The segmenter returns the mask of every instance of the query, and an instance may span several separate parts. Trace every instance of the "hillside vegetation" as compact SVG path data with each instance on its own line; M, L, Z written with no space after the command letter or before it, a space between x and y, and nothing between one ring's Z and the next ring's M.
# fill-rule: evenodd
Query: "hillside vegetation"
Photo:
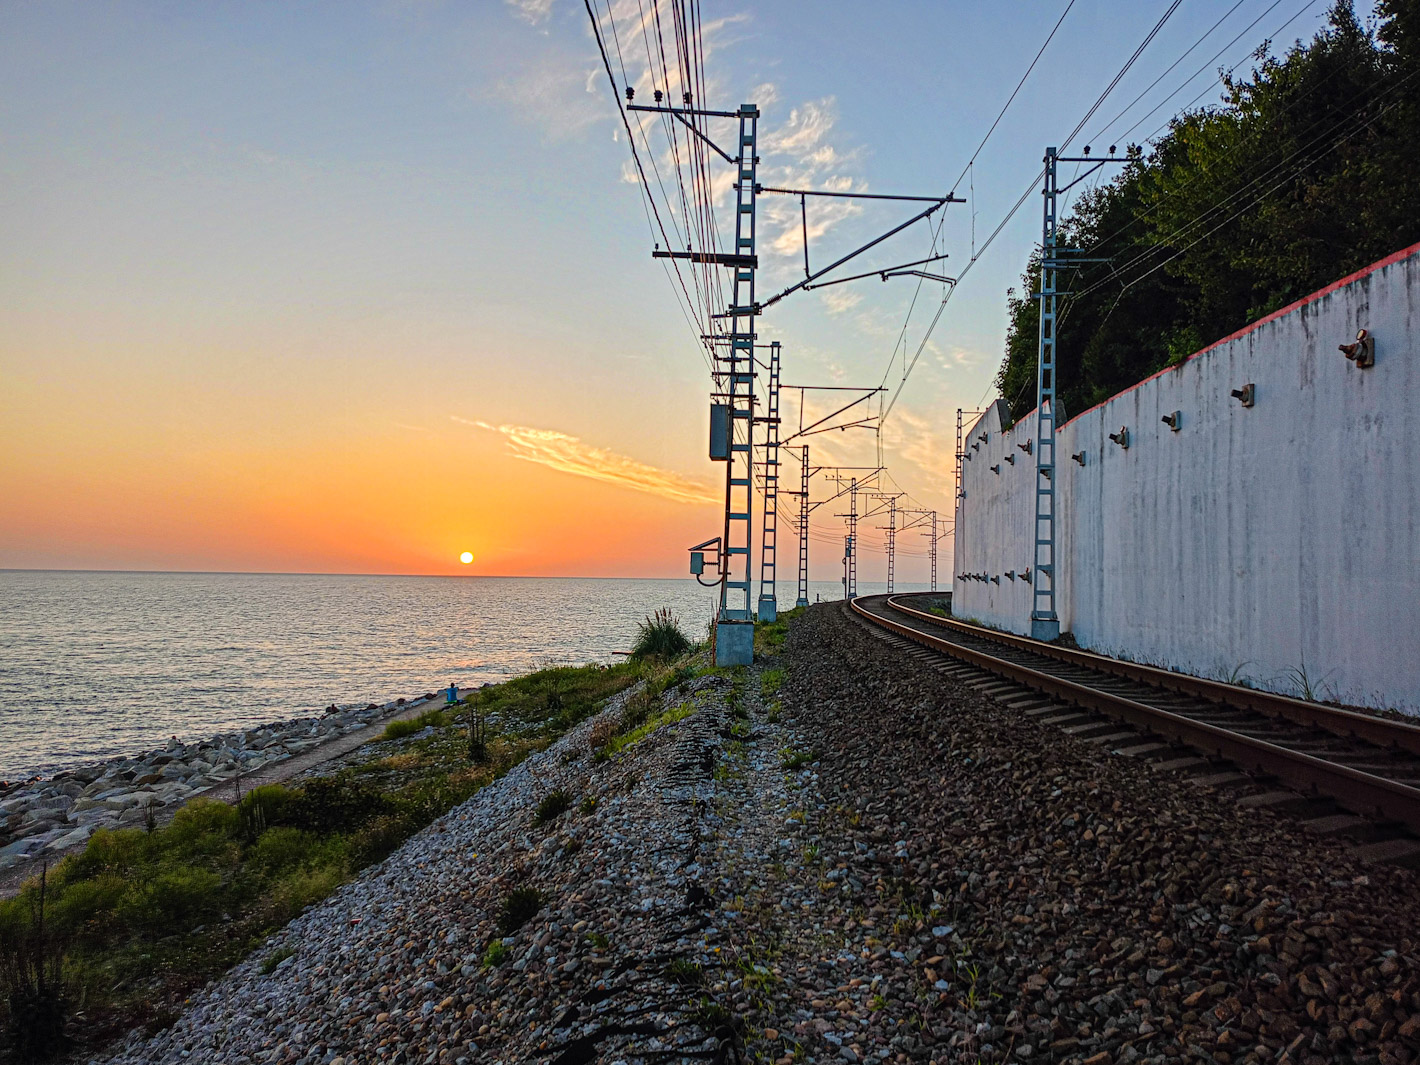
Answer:
M1335 4L1321 33L1276 57L1264 46L1249 78L1224 77L1223 103L1180 114L1147 151L1131 144L1129 160L1112 180L1084 191L1062 216L1060 244L1111 261L1062 272L1058 285L1071 293L1062 302L1058 331L1058 398L1067 417L1074 415L1212 342L1420 238L1420 0L1380 0L1374 29L1361 25L1348 1ZM1015 418L1034 408L1038 333L1039 254L1028 265L1020 292L1008 291L1010 325L998 385ZM1060 168L1062 186L1077 172L1073 164Z

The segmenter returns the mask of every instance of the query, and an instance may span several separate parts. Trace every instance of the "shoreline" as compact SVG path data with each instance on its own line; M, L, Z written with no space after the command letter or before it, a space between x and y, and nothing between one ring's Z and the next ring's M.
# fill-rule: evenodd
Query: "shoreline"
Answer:
M0 794L0 900L11 897L47 863L54 864L84 849L96 829L165 825L190 800L201 796L232 804L253 787L283 782L377 739L390 722L413 717L437 703L441 695L428 693L411 699L401 698L360 708L328 709L324 714L267 723L189 743L176 740L133 757L118 756L102 762L85 763L12 784ZM221 762L208 760L215 753ZM212 767L205 772L194 765Z

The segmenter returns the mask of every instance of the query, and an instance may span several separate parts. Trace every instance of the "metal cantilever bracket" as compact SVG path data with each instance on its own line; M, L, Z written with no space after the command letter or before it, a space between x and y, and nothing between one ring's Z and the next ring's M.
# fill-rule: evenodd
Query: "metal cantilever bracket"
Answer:
M720 579L708 583L701 579L707 567L718 574L721 568L722 542L721 537L716 537L688 549L690 553L690 572L702 586L713 587L720 583ZM705 558L707 553L711 555L710 559Z

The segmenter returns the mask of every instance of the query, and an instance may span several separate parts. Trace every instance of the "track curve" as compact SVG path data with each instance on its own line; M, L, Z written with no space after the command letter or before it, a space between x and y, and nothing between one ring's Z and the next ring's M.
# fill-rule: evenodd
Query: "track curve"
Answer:
M863 596L850 601L851 610L866 622L1072 706L1083 707L1218 756L1245 769L1272 777L1305 795L1325 795L1356 815L1398 822L1420 834L1420 726L1140 665L987 629L924 611L911 603L921 595Z

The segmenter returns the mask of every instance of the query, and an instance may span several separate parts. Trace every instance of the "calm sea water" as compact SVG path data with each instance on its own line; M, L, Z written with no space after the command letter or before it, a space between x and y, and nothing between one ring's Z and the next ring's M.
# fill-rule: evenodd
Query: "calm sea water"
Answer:
M716 593L689 580L564 579L0 571L0 780L21 778L78 763L151 749L174 735L191 740L229 730L316 712L331 704L360 705L430 692L455 681L464 687L503 680L549 663L607 662L632 645L638 621L662 605L672 608L689 634L699 639L713 613ZM809 597L838 598L839 585L815 582ZM781 605L792 605L792 586L781 588Z

